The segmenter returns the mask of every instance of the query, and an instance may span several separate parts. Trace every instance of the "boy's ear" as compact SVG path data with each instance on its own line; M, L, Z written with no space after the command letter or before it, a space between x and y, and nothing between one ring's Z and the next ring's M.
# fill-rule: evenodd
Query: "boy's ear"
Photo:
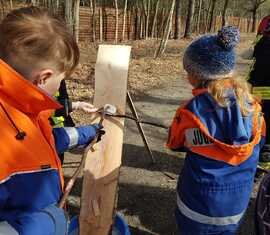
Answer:
M38 71L33 74L32 75L32 80L35 85L44 85L47 81L49 79L54 75L54 71L51 69L43 69Z

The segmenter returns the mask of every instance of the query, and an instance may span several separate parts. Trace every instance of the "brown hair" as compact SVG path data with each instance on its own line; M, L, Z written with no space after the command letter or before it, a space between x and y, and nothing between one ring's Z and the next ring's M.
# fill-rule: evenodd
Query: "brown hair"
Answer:
M25 77L28 71L44 63L48 63L60 72L64 72L68 75L73 72L73 71L79 62L79 51L78 46L73 36L68 31L64 24L59 20L51 15L45 10L31 6L33 7L20 8L9 13L0 25L0 58L7 62Z

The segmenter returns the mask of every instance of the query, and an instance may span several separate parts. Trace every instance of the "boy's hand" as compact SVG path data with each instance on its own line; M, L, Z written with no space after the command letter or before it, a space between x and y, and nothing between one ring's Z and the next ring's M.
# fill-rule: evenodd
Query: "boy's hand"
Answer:
M98 134L97 142L101 141L102 136L106 133L103 129L103 126L100 124L93 124L94 127L97 128Z
M98 109L93 106L92 104L85 102L77 101L79 102L72 102L72 110L81 110L87 113L93 113L97 112Z
M105 134L105 131L103 130L103 126L99 124L93 124L93 125L77 127L77 130L79 134L78 143L78 145L87 145L92 141L93 141L96 135L98 135L98 137L97 142L101 140L101 136Z

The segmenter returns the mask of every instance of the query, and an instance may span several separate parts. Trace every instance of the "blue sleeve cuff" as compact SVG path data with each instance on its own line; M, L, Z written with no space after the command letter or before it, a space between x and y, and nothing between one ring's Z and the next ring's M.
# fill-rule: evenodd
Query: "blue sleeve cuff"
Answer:
M76 129L76 128L71 127L69 128L55 128L53 129L53 133L55 141L55 146L58 154L62 154L63 153L69 149L76 146L78 143L78 133Z
M97 133L97 130L101 127L97 124L93 124L95 125L83 126L75 128L75 127L54 128L53 131L57 153L61 154L70 149L77 146L81 146L89 144L95 137Z

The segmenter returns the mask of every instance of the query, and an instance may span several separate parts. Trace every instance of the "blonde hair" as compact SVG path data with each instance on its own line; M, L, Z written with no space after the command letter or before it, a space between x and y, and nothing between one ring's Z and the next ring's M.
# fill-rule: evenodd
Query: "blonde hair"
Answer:
M10 12L0 24L0 58L2 59L12 66L20 73L25 76L27 72L43 63L51 65L61 73L65 72L67 76L73 71L79 62L79 55L80 55L77 43L73 37L68 31L63 23L59 20L51 15L45 10L33 6L31 7L21 8Z
M250 112L254 111L254 103L259 102L259 98L258 98L251 93L251 86L245 79L241 78L223 78L225 79L209 81L207 83L207 88L209 93L216 101L219 105L223 107L227 107L229 105L228 101L228 97L226 97L226 93L228 90L228 88L232 88L235 94L239 104L241 112L243 116L247 116Z

